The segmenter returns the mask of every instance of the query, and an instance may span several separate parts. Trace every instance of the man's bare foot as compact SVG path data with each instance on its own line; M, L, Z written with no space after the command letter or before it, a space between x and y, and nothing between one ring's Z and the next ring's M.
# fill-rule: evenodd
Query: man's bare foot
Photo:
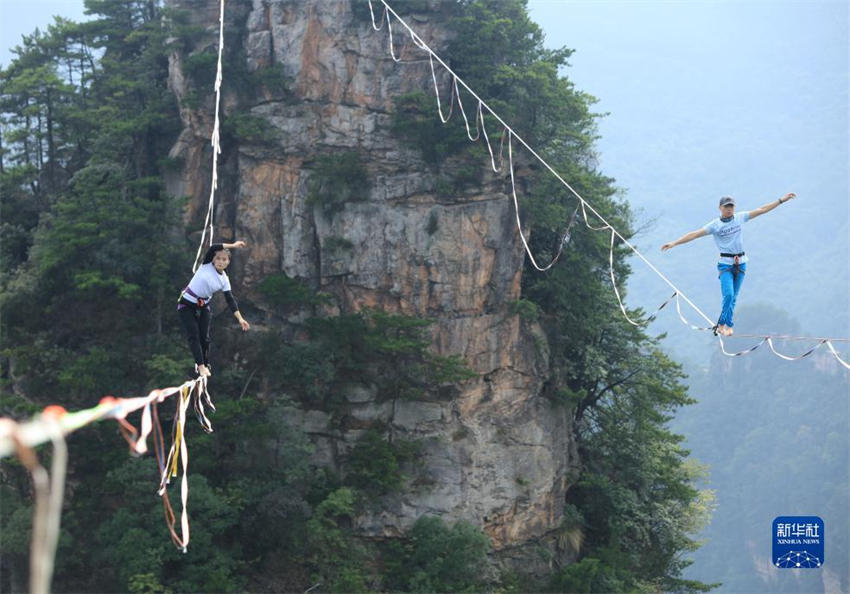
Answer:
M724 324L720 324L716 327L716 331L715 333L722 336L726 336L726 332L727 328Z
M199 375L203 377L209 377L211 376L211 372L207 367L207 366L202 364L197 366L197 370Z
M732 328L727 326L725 328L725 336L732 336L734 332Z

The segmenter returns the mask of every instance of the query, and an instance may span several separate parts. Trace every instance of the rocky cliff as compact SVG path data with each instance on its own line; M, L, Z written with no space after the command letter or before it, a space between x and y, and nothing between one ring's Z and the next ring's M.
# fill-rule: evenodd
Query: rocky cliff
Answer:
M421 470L425 477L356 520L365 536L398 536L422 514L437 514L449 521L464 519L482 527L502 554L523 550L525 544L556 541L569 474L577 463L570 420L540 395L548 374L545 336L538 326L512 313L511 304L519 299L523 254L504 180L487 169L480 185L447 197L418 149L402 142L390 128L395 97L416 90L432 93L427 56L409 44L396 26L396 50L405 52L403 65L389 58L386 31L374 32L366 9L346 0L229 0L226 13L227 49L223 88L224 123L246 116L263 123L263 142L242 138L223 146L216 224L217 237L245 239L251 247L235 256L231 274L242 301L257 304L256 284L269 274L284 272L332 295L336 312L371 307L432 319L433 349L441 355L459 354L478 376L462 384L452 401L377 401L367 386L354 386L347 395L346 415L359 422L330 426L327 412L292 407L290 419L315 441L317 461L339 467L340 458L366 426L383 421L397 437L422 440ZM200 229L209 191L213 90L198 88L185 72L191 57L214 51L217 42L218 1L170 0L170 7L186 10L192 22L205 30L190 47L177 47L171 59L170 85L181 104L183 130L171 154L182 166L169 182L171 193L190 197L185 219L191 228ZM367 199L348 203L332 216L308 199L318 157L357 151L370 181ZM446 29L437 1L427 13L407 15L422 38L438 51L446 44ZM288 81L285 93L262 88L246 99L240 80L274 66ZM286 323L280 312L265 311L268 323Z

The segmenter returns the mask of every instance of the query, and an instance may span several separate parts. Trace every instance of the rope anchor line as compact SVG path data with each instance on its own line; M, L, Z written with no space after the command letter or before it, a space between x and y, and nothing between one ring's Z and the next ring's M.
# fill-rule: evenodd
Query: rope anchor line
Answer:
M507 138L511 191L516 217L516 224L524 250L534 268L542 273L548 270L559 260L565 246L569 243L570 231L576 212L570 219L556 253L548 264L540 266L534 257L522 228L516 186L513 158L513 139L519 143L563 185L578 202L576 209L580 208L585 225L591 230L598 231L610 230L609 273L613 289L621 311L628 322L636 326L645 326L652 322L660 311L675 297L677 314L681 321L691 329L701 331L711 330L714 325L710 318L654 265L586 200L544 159L525 141L435 52L421 38L389 5L385 0L379 0L383 8L379 23L376 19L372 0L368 0L372 26L375 31L381 31L386 26L388 32L390 57L396 63L401 63L403 50L396 56L392 28L394 19L407 31L414 45L421 50L427 52L436 100L438 116L443 125L450 120L456 101L464 123L468 139L474 142L483 138L488 150L493 171L499 173L503 166L503 145ZM646 320L636 321L630 317L621 297L614 274L613 257L615 243L617 238L675 292ZM767 341L772 353L785 360L791 361L805 358L824 345L843 367L850 370L850 362L844 360L834 347L834 342L850 342L848 338L821 338L778 335L741 335L763 340L751 348L735 353L727 352L722 338L718 336L718 343L721 350L726 356L740 356L754 351ZM772 340L804 340L818 342L802 355L790 356L780 353L775 347ZM485 124L484 112L501 124L503 128L499 149L499 167L496 166L495 154ZM445 116L440 93L435 60L451 78L449 105ZM469 121L460 94L460 86L477 101L475 113L475 135L471 130ZM708 323L708 327L697 326L686 320L681 310L682 299ZM587 213L588 209L602 224L597 226L591 224Z
M220 116L221 88L223 79L222 62L224 43L224 10L225 0L220 0L219 17L219 36L216 78L214 83L215 101L215 108L213 129L211 134L210 143L212 147L212 170L209 196L203 231L192 269L196 273L202 255L204 243L209 230L209 246L213 243L214 223L213 219L214 211L215 195L218 184L218 156L221 152L220 139Z
M52 406L46 408L42 414L45 441L51 441L53 446L51 468L49 472L42 466L33 448L17 431L18 426L12 419L0 418L0 437L6 437L4 446L15 454L32 478L34 500L32 519L32 535L30 543L30 555L29 590L36 594L45 594L49 593L54 567L55 552L58 542L67 466L67 444L55 418L64 413L63 407Z

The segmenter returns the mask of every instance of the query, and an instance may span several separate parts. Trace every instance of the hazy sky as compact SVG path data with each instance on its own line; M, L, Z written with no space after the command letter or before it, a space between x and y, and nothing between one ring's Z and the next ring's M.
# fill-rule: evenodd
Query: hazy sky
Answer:
M669 150L660 150L656 142L660 137L685 154L677 155L682 161L699 159L703 144L716 153L711 163L724 168L713 173L718 183L711 196L749 164L771 159L793 142L799 151L799 135L812 139L822 155L824 135L837 151L843 148L844 174L846 170L848 90L848 4L846 0L697 1L677 2L621 0L568 1L529 0L531 17L543 26L548 45L576 48L567 73L579 88L599 98L598 111L611 113L601 121L601 165L633 190L631 168L666 168L672 155ZM725 144L725 138L751 137L753 146L736 147ZM773 194L786 186L764 186L764 180L757 180L752 187ZM630 192L630 199L643 202L645 188ZM769 139L768 156L757 142ZM785 172L785 183L798 182ZM806 153L795 160L806 161Z
M10 50L15 46L20 44L21 36L32 33L37 27L44 31L53 21L52 15L59 15L76 21L85 20L83 0L0 0L0 65L7 66L14 57Z

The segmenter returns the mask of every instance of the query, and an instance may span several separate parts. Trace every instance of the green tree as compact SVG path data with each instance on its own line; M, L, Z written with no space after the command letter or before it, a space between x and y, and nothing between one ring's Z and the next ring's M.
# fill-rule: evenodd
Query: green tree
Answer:
M485 571L490 543L489 538L473 525L461 521L448 528L440 518L432 516L421 516L403 540L390 545L384 555L385 571L385 585L392 591L417 592L486 592L488 584Z
M368 558L365 549L351 537L350 522L355 513L355 494L350 488L341 488L331 493L315 509L313 517L307 522L308 534L307 542L308 550L308 562L314 569L313 580L324 585L330 592L366 592L366 581L363 572L364 561Z
M371 499L401 489L405 478L401 467L414 459L419 449L418 444L414 442L399 440L392 442L385 438L381 428L373 428L368 430L360 437L347 458L348 466L346 483L358 489Z

